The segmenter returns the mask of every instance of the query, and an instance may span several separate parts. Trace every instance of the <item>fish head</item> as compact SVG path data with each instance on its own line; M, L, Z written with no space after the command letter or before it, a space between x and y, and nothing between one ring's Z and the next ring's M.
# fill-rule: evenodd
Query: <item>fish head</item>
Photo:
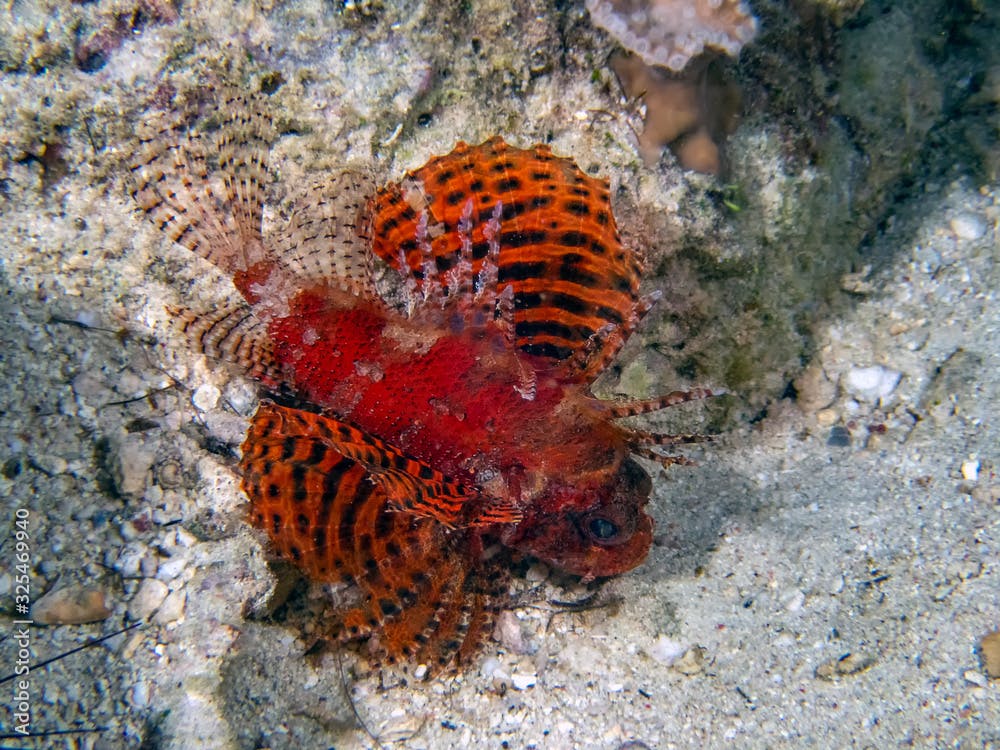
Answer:
M625 457L602 483L572 486L559 479L553 479L545 491L547 496L532 504L506 541L509 546L538 558L558 569L582 577L587 580L621 574L638 566L646 558L652 542L653 521L645 511L652 488L650 477L642 467L630 457Z

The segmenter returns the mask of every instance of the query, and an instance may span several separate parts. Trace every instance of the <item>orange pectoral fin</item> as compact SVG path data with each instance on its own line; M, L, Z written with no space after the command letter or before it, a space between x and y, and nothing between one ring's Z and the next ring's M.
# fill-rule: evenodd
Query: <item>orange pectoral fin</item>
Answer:
M252 420L242 455L243 488L249 500L252 522L269 535L274 550L314 580L353 583L358 592L353 604L339 612L331 627L339 640L371 638L378 658L392 664L409 658L426 664L433 673L447 666L466 662L489 631L506 590L507 572L503 555L483 557L478 532L449 528L433 519L440 493L457 484L439 484L420 500L429 506L403 512L388 499L385 486L402 493L413 489L404 470L381 467L377 476L363 464L339 452L341 423L331 418L264 402ZM418 463L407 465L419 479ZM356 434L348 445L359 451Z
M343 449L344 454L361 464L371 472L372 479L387 495L390 509L432 519L449 527L468 527L517 522L522 518L520 511L511 504L493 498L483 497L475 488L468 488L447 478L421 461L407 457L390 446L383 446L378 454L365 458L365 449L352 444ZM384 467L387 460L399 465Z
M475 497L474 493L467 492L458 484L445 480L435 481L421 478L419 474L411 474L408 470L391 468L374 468L361 459L356 459L372 473L372 480L384 490L388 498L390 507L394 510L433 519L449 527L459 526L465 504Z
M474 488L465 486L448 478L422 461L409 457L393 446L335 418L264 402L257 417L273 416L288 424L293 433L319 439L330 449L362 466L369 474L371 480L385 492L390 509L434 520L449 527L476 526L520 521L521 515L516 509L492 498L485 498Z

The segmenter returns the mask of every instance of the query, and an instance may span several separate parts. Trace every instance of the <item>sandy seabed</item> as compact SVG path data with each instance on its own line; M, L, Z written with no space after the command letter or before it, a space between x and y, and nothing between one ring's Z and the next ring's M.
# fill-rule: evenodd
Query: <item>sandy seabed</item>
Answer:
M468 128L490 127L459 95L426 132L385 127L390 111L405 123L427 87L412 20L363 45L317 53L309 18L327 18L330 9L303 2L300 15L240 7L224 18L216 4L193 3L177 22L146 11L155 23L121 40L96 71L63 60L0 74L5 161L0 182L2 317L0 325L0 494L10 535L0 548L4 665L16 665L16 509L29 518L32 592L98 590L112 613L102 623L30 627L30 650L37 661L140 619L147 625L29 673L33 731L80 729L80 735L20 741L22 747L153 748L372 747L378 742L409 747L664 748L701 747L1000 747L1000 683L986 672L979 641L1000 626L1000 304L1000 186L961 177L912 191L874 243L879 262L847 282L854 301L814 330L815 353L797 382L798 400L773 401L763 418L688 452L698 465L654 474L657 542L644 566L601 587L589 606L575 610L554 604L594 593L535 565L517 585L523 605L508 611L479 661L458 677L424 681L368 670L356 654L304 656L310 633L252 616L275 583L260 538L243 523L233 454L257 401L254 386L231 369L185 354L164 324L164 304L204 305L229 295L223 278L160 238L131 206L122 179L130 128L159 87L223 75L233 48L276 53L279 30L287 35L283 71L307 65L321 85L286 77L284 100L301 102L287 119L304 118L337 136L327 155L303 133L287 132L276 148L281 177L294 180L308 160L379 159L377 144L404 139L390 168L413 167ZM45 39L57 47L73 12L116 17L110 4L92 10L25 4L7 12L6 31L42 55ZM623 160L631 142L621 122L609 147L584 117L560 121L556 152ZM569 91L584 98L578 110L607 105L587 82L554 77L524 97L535 139ZM684 173L670 166L658 184L661 203L684 199ZM205 68L173 62L186 49L212 46ZM2 727L15 732L17 696L11 687ZM616 185L632 179L620 162L606 165ZM323 609L315 591L300 595L302 606Z

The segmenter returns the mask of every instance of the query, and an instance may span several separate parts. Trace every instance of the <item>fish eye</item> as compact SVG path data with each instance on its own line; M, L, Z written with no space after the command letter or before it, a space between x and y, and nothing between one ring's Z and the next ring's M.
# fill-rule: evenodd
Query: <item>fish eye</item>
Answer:
M607 518L598 516L591 519L587 524L587 530L594 540L600 542L606 542L611 541L618 536L620 530L618 526Z

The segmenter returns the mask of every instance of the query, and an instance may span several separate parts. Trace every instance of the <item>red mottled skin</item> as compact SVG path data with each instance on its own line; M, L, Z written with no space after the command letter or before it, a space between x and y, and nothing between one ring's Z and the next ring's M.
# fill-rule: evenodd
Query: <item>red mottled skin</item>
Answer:
M299 291L291 300L287 315L273 318L268 327L276 358L284 367L286 384L303 399L329 410L449 476L512 504L526 514L520 523L482 529L482 534L498 534L505 544L537 556L566 571L587 577L610 576L632 569L645 558L651 542L652 522L642 509L650 493L649 479L628 456L625 432L602 414L587 385L563 382L540 371L532 400L519 394L531 357L514 349L498 322L471 329L456 323L454 332L402 315L387 306L326 286ZM587 526L596 517L612 522L620 532L609 539L596 539ZM241 291L249 298L256 281L249 277L240 280Z

